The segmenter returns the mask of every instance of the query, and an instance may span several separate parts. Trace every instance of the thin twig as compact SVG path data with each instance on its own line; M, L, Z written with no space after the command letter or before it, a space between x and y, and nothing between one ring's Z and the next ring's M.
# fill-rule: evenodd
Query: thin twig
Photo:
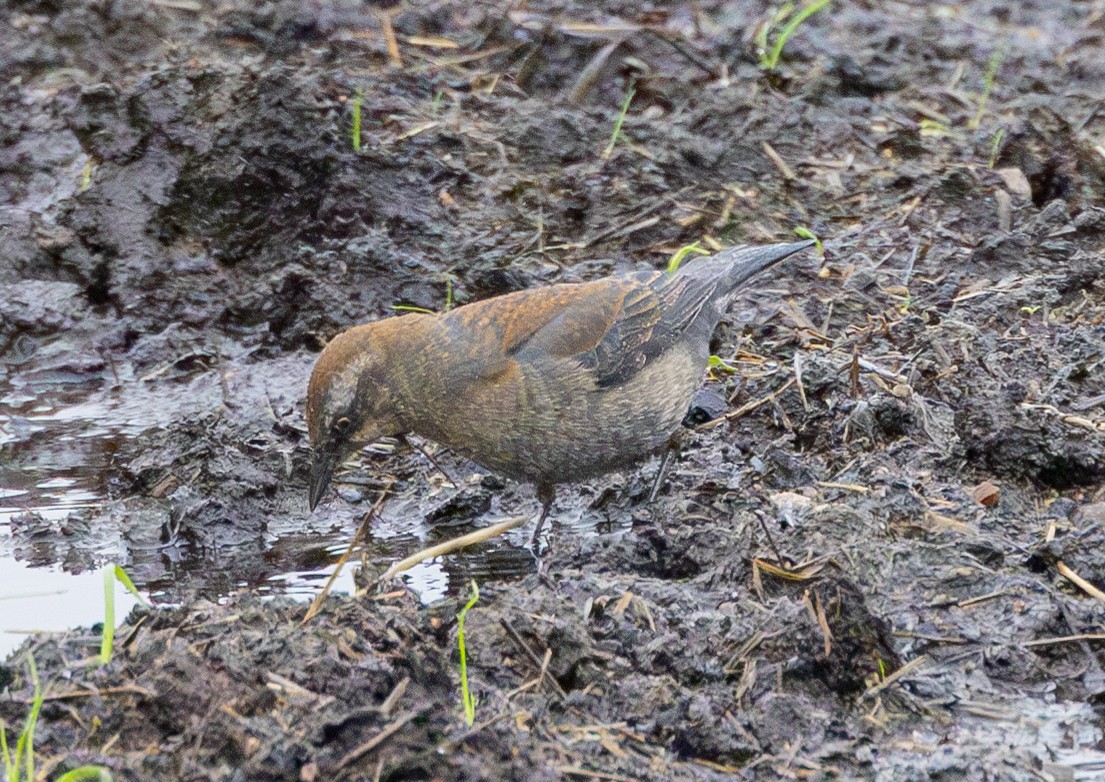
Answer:
M578 766L561 766L554 769L559 773L567 775L599 780L604 780L608 782L634 782L633 778L607 772L595 771Z
M760 514L756 514L756 518L767 538L769 545L776 557L776 560L781 567L786 562L783 558L765 522Z
M966 607L980 603L995 598L1012 594L1009 590L999 590L987 594L963 600L957 603L957 607Z
M454 489L458 489L459 485L426 448L420 443L414 442L405 437L400 440L416 450L431 463L434 468L443 476Z
M544 680L561 699L567 699L567 694L556 679L549 673L542 657L538 656L507 620L503 616L500 620L500 624L519 648L524 651L531 661L543 675Z
M711 421L706 422L697 427L695 431L704 431L715 427L723 422L736 420L761 406L774 400L796 383L794 376L775 391L760 399L751 401L737 409Z
M1097 633L1088 633L1086 634L1072 635L1039 639L1023 642L1023 645L1027 647L1094 640L1105 641L1105 634Z
M500 535L509 530L522 525L530 520L530 516L519 516L510 518L504 521L486 528L440 543L417 552L395 563L377 579L377 583L385 582L400 573L424 561L435 558ZM357 592L357 596L363 595L368 589L362 589Z
M419 715L421 711L409 711L402 715L379 732L373 738L358 746L343 757L338 763L335 770L340 770L350 765L381 744L404 727L408 723Z
M402 68L403 64L394 28L392 24L392 12L385 11L380 14L380 21L382 32L385 42L389 63L393 67Z
M339 559L332 574L321 591L312 602L308 611L301 622L301 626L305 624L317 614L346 562L367 531L370 522L376 515L389 493L391 486L395 483L393 478L383 489L376 502L365 515L357 531L346 550Z
M880 693L886 689L892 684L923 665L927 662L927 657L922 655L905 664L899 669L871 687L863 693L861 699L866 700Z
M653 29L646 30L655 37L671 46L678 53L690 62L699 68L708 75L714 78L719 78L719 73L718 69L684 45L683 41L675 37L671 37Z
M775 149L767 142L762 141L761 146L767 156L780 172L786 181L791 181L796 179L796 173Z
M1056 567L1059 573L1086 592L1089 595L1100 601L1105 602L1105 593L1091 583L1080 576L1062 561L1056 561Z

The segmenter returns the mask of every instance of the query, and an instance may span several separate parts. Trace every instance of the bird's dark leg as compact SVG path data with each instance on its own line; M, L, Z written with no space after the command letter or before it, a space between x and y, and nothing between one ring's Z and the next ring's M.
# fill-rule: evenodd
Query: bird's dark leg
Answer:
M540 534L555 498L555 489L553 485L547 484L542 484L537 486L537 498L542 504L542 510L532 536L531 543L535 548Z
M667 443L661 456L661 461L647 500L648 505L653 503L663 483L670 468L673 456L678 452L682 441L682 432L677 432Z

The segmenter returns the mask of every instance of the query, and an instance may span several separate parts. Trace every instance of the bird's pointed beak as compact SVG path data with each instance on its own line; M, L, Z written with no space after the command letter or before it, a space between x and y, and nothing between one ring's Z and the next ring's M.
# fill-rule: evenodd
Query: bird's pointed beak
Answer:
M333 473L338 461L337 453L329 449L315 450L312 463L309 487L309 508L313 512L330 484Z
M733 251L733 259L739 259L740 263L734 265L726 282L731 287L742 285L757 274L779 263L794 254L815 245L815 240L806 240L800 242L738 248ZM720 256L729 251L724 251Z

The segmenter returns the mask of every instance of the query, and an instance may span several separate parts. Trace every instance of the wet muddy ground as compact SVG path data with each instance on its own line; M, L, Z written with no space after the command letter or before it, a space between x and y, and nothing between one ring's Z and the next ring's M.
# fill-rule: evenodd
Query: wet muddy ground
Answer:
M31 653L48 693L34 742L44 779L87 762L107 765L119 779L678 779L1092 780L1105 778L1105 98L1105 6L1100 2L832 3L793 34L774 73L757 67L757 32L777 8L766 3L420 3L386 8L356 3L26 2L0 9L0 555L6 561L85 574L110 561L122 564L157 607L128 617L109 666L96 667L97 629L31 636L0 665L0 715L11 730L29 710ZM800 225L824 238L825 252L795 260L740 299L713 348L735 368L708 381L729 399L729 419L692 436L656 503L643 502L656 466L562 489L540 576L523 528L378 586L375 577L408 552L538 508L532 492L439 451L454 488L418 453L385 446L364 452L316 514L306 512L304 385L317 352L338 330L405 305L436 309L530 286L661 266L683 244L789 241ZM333 595L304 626L305 603L279 594L313 592L385 486L391 486L359 554L362 598ZM476 723L466 726L460 703L455 615L473 578L482 593L465 626ZM620 136L607 154L620 107L632 91Z

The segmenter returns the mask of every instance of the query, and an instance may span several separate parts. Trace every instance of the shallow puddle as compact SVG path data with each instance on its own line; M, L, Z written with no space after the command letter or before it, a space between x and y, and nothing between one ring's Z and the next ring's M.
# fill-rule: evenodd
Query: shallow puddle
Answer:
M216 599L247 588L263 595L285 595L306 601L313 599L328 581L354 532L353 520L363 511L334 498L343 517L339 530L322 531L327 521L314 516L274 518L260 547L219 554L223 562L214 564L209 550L158 544L145 519L104 523L105 514L127 513L121 504L112 505L112 463L149 429L164 425L165 410L171 410L180 387L139 385L146 397L137 401L135 392L118 395L69 384L20 384L18 379L0 394L0 583L0 657L15 648L27 632L57 632L102 621L104 608L100 566L106 562L122 564L141 591L154 603L174 603L179 597L175 582L186 573L207 584L204 597ZM466 589L469 582L518 578L534 570L535 560L526 547L529 532L523 530L467 552L423 562L404 573L399 579L427 604ZM416 511L385 514L373 524L367 546L374 552L371 560L385 564L454 534L448 527L434 532ZM331 588L336 593L357 591L353 579L360 556L353 556ZM136 602L117 585L117 617L122 617ZM218 579L204 577L211 567L224 568ZM240 557L240 569L230 561Z
M5 656L19 646L27 635L34 633L60 633L77 626L90 626L104 621L105 603L104 580L101 571L91 571L77 574L65 572L56 567L33 567L4 555L0 560L0 658ZM137 604L137 600L117 582L114 587L116 619L123 617ZM89 656L99 651L99 634L89 635Z

